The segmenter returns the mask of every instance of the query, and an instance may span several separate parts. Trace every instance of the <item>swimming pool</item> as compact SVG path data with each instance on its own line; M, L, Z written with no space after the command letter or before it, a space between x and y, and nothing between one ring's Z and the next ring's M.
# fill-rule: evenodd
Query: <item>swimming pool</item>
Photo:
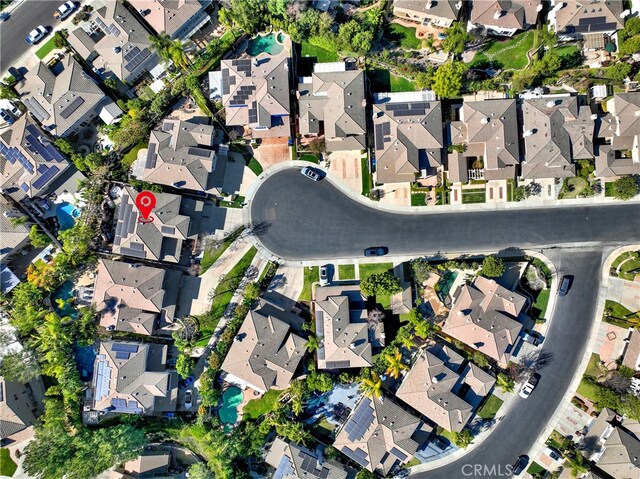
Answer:
M221 422L225 424L234 424L238 418L237 406L243 401L243 394L240 388L233 386L225 390L222 396L222 405L218 412Z
M276 33L271 33L267 35L258 35L249 41L246 52L252 56L257 56L262 53L265 52L271 55L279 55L284 49L283 45L277 41L285 36L280 33L276 39Z
M77 309L69 302L65 302L62 308L58 305L58 300L66 301L67 300L74 297L74 289L72 281L65 281L62 285L55 290L51 295L51 301L54 311L61 317L70 317L73 319L77 319L78 315Z
M95 359L97 355L95 348L93 346L81 347L76 345L74 347L74 351L77 367L83 381L88 381L92 379Z
M58 219L59 229L61 231L69 229L73 227L76 219L80 216L80 210L73 205L67 202L62 202L64 203L59 203L56 207L56 215Z
M439 289L437 292L438 298L443 302L445 301L456 278L458 273L454 271L446 271L442 276L438 283Z

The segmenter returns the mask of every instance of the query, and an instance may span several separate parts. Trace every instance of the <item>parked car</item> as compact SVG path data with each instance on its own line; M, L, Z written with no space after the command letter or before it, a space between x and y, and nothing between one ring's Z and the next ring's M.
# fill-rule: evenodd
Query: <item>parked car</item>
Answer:
M0 12L0 21L4 21L8 19L10 16L11 15L7 12Z
M309 178L314 181L318 181L320 180L320 176L318 172L317 172L313 169L309 167L306 167L302 168L301 173L308 178Z
M194 382L195 378L193 375L191 375L186 378L180 381L179 385L181 388L185 388L189 386Z
M529 457L526 455L520 455L515 463L514 462L513 469L513 474L516 476L521 474L525 469L529 462Z
M565 296L568 292L571 287L573 280L573 276L566 275L561 277L560 284L558 291L559 296Z
M532 374L523 386L519 392L519 396L525 399L528 398L538 384L540 376L536 373Z
M59 20L63 20L69 16L72 12L76 10L77 6L73 1L68 1L63 4L54 12L53 17Z
M26 38L27 43L34 45L38 43L48 34L48 30L45 26L40 25L33 30L32 30Z
M557 462L561 462L563 459L560 453L556 450L550 447L545 447L544 451L544 454L551 458L553 460Z
M7 110L1 109L0 110L0 119L1 119L9 125L12 125L15 121L13 117Z
M329 266L325 265L320 267L320 286L325 286L329 284L328 269L328 267Z
M523 336L523 341L527 342L535 346L539 346L541 344L542 340L541 336L535 331L533 331L529 333L525 333Z
M185 409L191 409L192 405L193 394L192 390L187 390L185 393L184 405Z
M389 251L387 247L381 246L377 246L379 247L370 247L365 249L364 253L365 257L382 256L386 255Z

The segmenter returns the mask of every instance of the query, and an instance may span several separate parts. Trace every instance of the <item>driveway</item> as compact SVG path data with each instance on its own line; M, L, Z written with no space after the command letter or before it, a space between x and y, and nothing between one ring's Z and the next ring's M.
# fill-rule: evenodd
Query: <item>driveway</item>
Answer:
M362 177L361 158L362 154L358 151L340 151L338 152L333 152L328 155L330 162L329 170L334 176L340 180L356 194L362 194Z
M640 310L640 282L629 281L614 277L610 277L608 285L607 298L621 304L631 311L634 312Z

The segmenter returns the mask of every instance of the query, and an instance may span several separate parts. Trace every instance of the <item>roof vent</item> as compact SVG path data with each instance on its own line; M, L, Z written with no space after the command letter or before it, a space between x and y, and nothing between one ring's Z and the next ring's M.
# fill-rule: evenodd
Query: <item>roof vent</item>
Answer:
M481 124L488 124L490 120L491 119L487 117L483 117L481 120Z

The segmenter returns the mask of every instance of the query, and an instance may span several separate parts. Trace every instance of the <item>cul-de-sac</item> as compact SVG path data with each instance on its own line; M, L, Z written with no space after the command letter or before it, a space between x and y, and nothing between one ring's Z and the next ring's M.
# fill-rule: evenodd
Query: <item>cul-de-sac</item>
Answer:
M0 0L0 479L520 479L640 479L640 0Z

